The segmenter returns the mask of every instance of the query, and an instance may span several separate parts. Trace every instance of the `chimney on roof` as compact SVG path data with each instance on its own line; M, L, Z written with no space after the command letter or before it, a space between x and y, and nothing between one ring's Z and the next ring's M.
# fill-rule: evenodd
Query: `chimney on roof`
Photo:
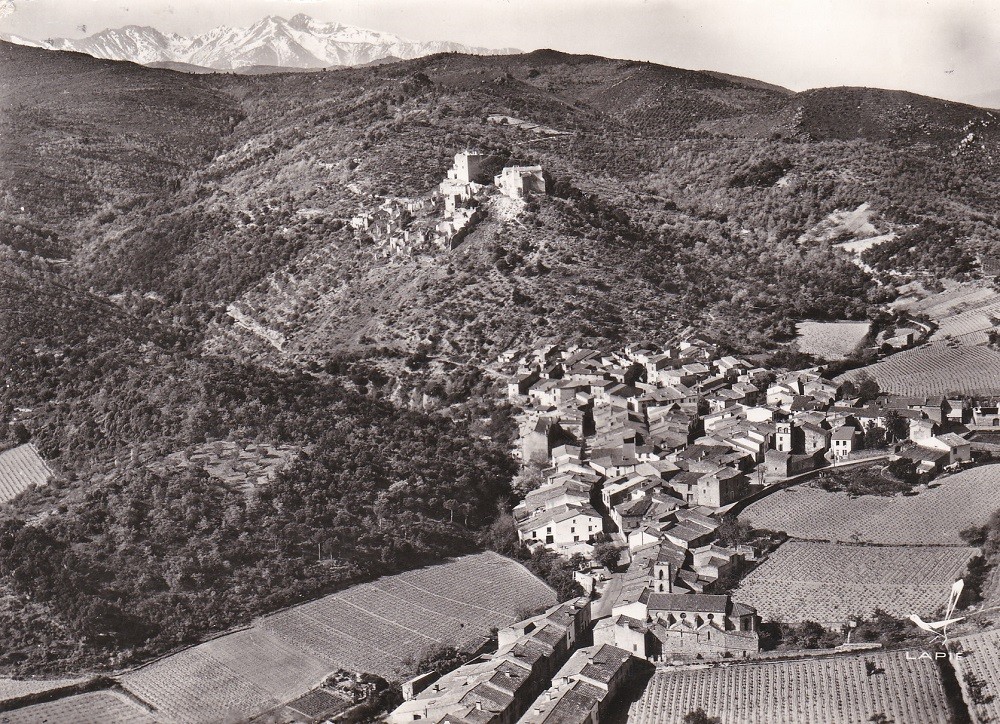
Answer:
M482 701L476 701L475 706L476 710L481 711L483 710L483 706Z

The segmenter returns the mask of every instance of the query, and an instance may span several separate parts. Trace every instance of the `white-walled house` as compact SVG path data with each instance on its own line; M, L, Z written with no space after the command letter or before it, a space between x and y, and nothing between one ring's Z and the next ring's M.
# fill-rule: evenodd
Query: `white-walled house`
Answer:
M971 461L971 442L954 433L946 433L939 435L923 439L918 442L919 446L949 453L949 457L948 464L952 464Z
M539 543L548 547L570 546L576 543L590 543L603 529L602 517L590 506L583 507L569 506L565 505L542 511L536 515L518 524L518 534L521 541L526 544Z

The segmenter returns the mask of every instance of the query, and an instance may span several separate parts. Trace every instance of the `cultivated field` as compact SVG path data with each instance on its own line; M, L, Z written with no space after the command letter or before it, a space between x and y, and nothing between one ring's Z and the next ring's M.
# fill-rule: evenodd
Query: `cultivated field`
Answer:
M988 286L976 284L965 284L954 282L946 282L946 288L940 292L928 293L919 289L904 296L892 303L892 307L926 314L933 319L939 320L945 317L996 299L998 295Z
M456 644L487 634L491 626L501 626L513 621L513 613L524 607L555 602L550 590L525 571L518 576L519 566L498 556L485 555L459 561L454 569L446 574L436 568L415 571L351 589L267 618L261 624L298 648L346 669L368 671L390 677L399 674L402 660L428 647L443 643Z
M238 676L254 683L266 690L269 696L282 702L287 701L301 695L305 686L318 684L332 671L329 664L290 644L272 632L257 626L250 629L215 639L198 648Z
M895 307L907 311L927 314L939 327L931 337L932 341L953 339L964 345L985 344L988 340L986 332L995 326L993 319L1000 317L1000 293L989 286L978 284L956 284L941 292L917 298L906 297L894 303Z
M490 628L512 624L519 609L555 603L554 592L520 565L493 552L459 558L448 563L379 579L260 619L252 628L224 636L166 658L119 678L127 689L157 709L156 714L184 724L247 718L274 708L310 691L335 669L370 672L396 679L406 673L404 660L438 644L461 645L488 635Z
M830 360L840 360L847 357L858 348L870 330L870 322L852 322L848 321L830 322L807 321L797 324L797 346L801 352Z
M41 724L47 722L53 724L156 724L157 719L140 706L128 700L125 696L109 691L102 691L81 694L6 712L0 713L0 722L12 724Z
M934 546L910 547L904 546L880 547L789 541L778 548L766 561L743 580L734 595L734 599L756 607L763 619L796 622L811 620L830 625L842 623L854 616L870 616L878 607L898 617L913 613L923 616L931 615L947 602L950 587L963 573L969 560L976 552L975 548Z
M1000 629L959 637L953 649L964 654L953 659L963 692L974 722L981 723L1000 721ZM974 696L973 689L979 689L978 696Z
M1000 352L979 346L963 346L953 347L939 342L896 353L872 365L847 372L837 377L835 381L856 380L865 373L873 378L883 391L910 396L934 396L958 394L1000 395Z
M948 705L937 667L931 662L906 660L903 652L886 652L857 656L834 657L657 672L650 681L642 698L632 704L628 719L631 724L680 724L685 714L699 708L729 724L860 724L879 714L886 715L886 721L898 724L939 724L950 720ZM867 676L865 661L874 662L881 672Z
M823 240L829 241L842 238L848 235L852 236L856 239L871 237L879 233L872 221L877 212L870 208L870 203L863 203L853 210L838 210L833 212L799 237L798 243L813 242Z
M33 444L26 444L0 453L0 503L9 501L24 491L31 485L42 486L47 484L52 476L52 471L41 457Z
M83 683L88 680L86 678L56 679L23 680L0 678L0 702L50 690Z
M978 345L987 344L989 340L988 332L995 327L994 318L1000 317L1000 303L996 303L987 308L967 311L942 320L938 328L931 337L932 341L954 339L964 345Z
M506 125L524 131L547 136L568 135L572 135L570 132L562 131L518 118L501 114L492 114L487 117L489 123Z
M919 292L915 295L904 296L891 305L895 308L925 314L936 321L968 311L990 306L1000 300L1000 293L987 284L977 283L968 284L950 283L943 292L931 293Z
M127 690L154 708L156 716L174 722L208 722L236 720L266 711L281 703L252 681L240 676L212 657L209 653L199 646L161 660L130 674L123 676L120 680ZM260 671L262 676L268 672Z
M831 493L810 485L795 486L765 497L742 512L740 518L756 527L783 531L796 538L850 542L863 542L896 545L916 544L961 545L960 531L970 526L984 524L993 512L1000 509L1000 463L968 469L939 479L939 486L911 496L865 496L851 499L846 493Z
M886 241L895 239L896 233L890 233L836 244L836 247L846 252L860 256L864 252Z

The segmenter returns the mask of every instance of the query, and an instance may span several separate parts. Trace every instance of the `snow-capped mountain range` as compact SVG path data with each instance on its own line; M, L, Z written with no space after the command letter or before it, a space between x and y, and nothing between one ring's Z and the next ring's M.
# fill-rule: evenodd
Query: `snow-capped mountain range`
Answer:
M408 59L443 52L455 52L486 55L519 53L515 48L494 50L441 41L423 42L410 41L391 34L334 23L319 22L304 14L299 14L288 20L275 16L269 16L247 28L219 27L195 37L186 37L171 33L165 34L151 27L133 26L105 30L81 39L57 38L38 41L10 35L0 36L10 42L49 49L82 52L98 58L133 61L140 64L181 63L221 70L229 70L257 66L277 66L293 68L315 68L359 65L389 57Z

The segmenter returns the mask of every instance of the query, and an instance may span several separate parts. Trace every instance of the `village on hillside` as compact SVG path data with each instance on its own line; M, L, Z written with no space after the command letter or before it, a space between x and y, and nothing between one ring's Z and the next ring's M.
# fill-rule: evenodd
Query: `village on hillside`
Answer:
M917 482L973 464L976 431L1000 431L1000 414L996 399L893 396L824 378L822 368L796 370L770 369L721 353L715 344L694 337L669 345L637 343L612 351L550 345L520 357L509 352L498 360L520 430L521 479L533 481L513 512L520 540L530 548L542 547L582 563L575 576L590 597L561 604L500 632L498 653L477 658L441 677L426 673L404 684L404 701L388 721L479 722L598 722L626 706L621 693L630 677L646 680L638 673L695 661L768 658L761 648L761 618L755 608L733 599L727 590L746 568L759 564L768 552L756 543L725 545L718 538L726 515L810 475L883 461ZM610 571L600 549L617 551L619 571Z
M522 465L537 469L543 481L514 509L522 539L528 546L543 545L565 554L590 553L600 533L633 552L654 543L695 551L712 539L711 520L774 485L823 468L879 459L910 461L915 476L930 476L972 461L971 442L953 430L998 430L996 399L897 396L830 381L816 368L790 371L760 367L732 356L720 355L715 345L693 338L665 348L639 343L608 353L593 349L546 347L515 361L508 359L508 398L518 409ZM724 557L728 563L744 552L715 549L710 557L714 564L694 577L679 575L670 584L697 593L719 575L714 569Z
M402 700L386 721L595 724L618 716L662 672L771 661L787 652L768 650L763 629L775 619L736 594L742 578L768 560L790 533L761 530L742 535L735 517L748 507L794 485L830 473L864 470L895 493L957 471L1000 451L1000 445L981 441L1000 432L1000 407L995 397L886 394L868 377L832 380L823 366L792 370L766 363L764 355L744 359L694 333L666 343L638 342L612 349L560 344L503 353L489 368L519 430L513 455L521 466L515 484L518 501L511 512L518 542L531 552L545 551L566 561L584 594L493 629L496 640L446 667L421 673L402 684ZM491 156L470 150L457 153L445 179L426 197L380 197L377 207L363 207L349 222L356 232L371 236L374 256L387 259L455 250L488 212L517 214L531 195L548 193L550 182L541 166L499 166ZM215 440L169 456L150 466L156 472L195 469L250 497L310 448ZM0 451L0 503L47 484L54 475L33 444ZM338 695L328 682L283 706L317 721L335 711L364 706L384 689ZM361 622L356 603L331 626L333 638L346 620L357 625L347 634L357 651L377 627L393 627L435 641L398 620L399 610L381 607L375 624ZM408 608L416 591L429 598L422 613L441 625L440 605L497 616L497 611L404 583ZM914 348L929 331L919 325L880 332L873 342L885 353ZM826 650L844 656L875 650L881 645L849 640ZM143 669L125 674L127 686L142 687ZM486 584L477 573L464 582L473 588ZM357 672L373 668L374 658L353 665ZM163 697L164 709L182 695ZM519 594L526 590L497 574ZM151 688L145 695L151 702L161 695Z
M0 724L1000 724L1000 83L1000 0L826 3L622 1L268 0L238 3L0 1Z
M620 691L639 672L696 660L763 658L758 610L729 594L742 575L767 558L773 540L723 540L722 527L750 503L821 472L849 470L883 462L893 475L916 485L974 463L975 431L1000 431L998 400L927 395L919 397L884 394L871 382L832 381L821 367L792 370L767 366L729 355L707 340L692 336L667 344L635 343L616 350L550 345L523 354L503 353L491 370L503 381L519 432L520 501L512 511L518 538L529 550L546 549L575 563L574 577L587 594L499 631L497 653L481 655L443 675L425 672L403 685L404 700L387 721L480 722L597 722L621 706ZM388 257L455 249L484 215L486 202L498 196L517 203L548 188L542 167L507 167L490 176L491 158L472 150L458 153L446 178L429 198L385 199L378 209L360 212L349 223L372 236L376 255ZM913 347L927 330L902 328L876 342L887 352Z

